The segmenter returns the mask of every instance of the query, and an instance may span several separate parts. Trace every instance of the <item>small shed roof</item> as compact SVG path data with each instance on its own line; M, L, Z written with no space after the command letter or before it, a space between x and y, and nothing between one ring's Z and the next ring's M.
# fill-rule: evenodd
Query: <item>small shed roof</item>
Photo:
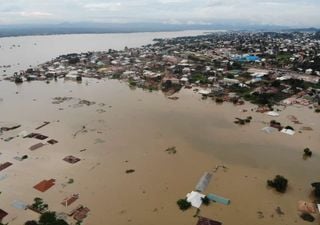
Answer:
M212 220L204 217L199 217L199 219L197 223L197 225L222 225L222 223L217 221Z

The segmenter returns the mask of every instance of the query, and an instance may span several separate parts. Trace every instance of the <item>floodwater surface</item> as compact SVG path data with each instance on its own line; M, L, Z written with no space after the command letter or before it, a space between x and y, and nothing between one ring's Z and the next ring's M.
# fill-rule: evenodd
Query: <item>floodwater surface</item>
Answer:
M129 88L126 83L115 80L84 79L82 83L61 80L47 84L39 81L28 82L18 85L5 81L0 81L0 125L10 123L22 124L20 128L3 133L0 137L0 163L10 161L13 165L0 173L4 179L0 180L0 208L9 213L4 222L14 225L22 225L26 220L35 219L39 216L32 211L15 209L11 204L16 200L30 204L35 197L42 197L49 205L50 210L68 213L79 204L89 207L90 212L83 224L97 225L108 224L118 225L131 224L135 225L196 224L195 208L182 213L176 205L176 201L192 191L205 171L210 171L218 165L225 165L228 169L216 172L205 194L212 193L231 199L231 204L226 206L213 203L209 206L202 206L200 215L218 220L228 225L306 224L299 217L296 204L300 200L312 201L310 182L319 181L320 162L319 164L320 125L319 114L315 114L312 109L293 107L283 108L277 120L283 124L293 126L297 132L293 137L277 132L267 134L260 130L274 118L252 111L256 107L248 103L242 106L227 104L218 105L210 99L202 100L201 96L191 90L184 89L178 94L179 100L175 101L167 99L161 92L153 92ZM38 56L36 51L24 52L20 65L36 64L62 53L77 51L81 48L66 48L53 45L54 50L46 55ZM47 145L34 151L28 149L40 140L16 137L22 131L41 133L59 141L54 145ZM278 174L285 176L290 181L287 193L279 194L268 188L265 182ZM38 43L36 48L40 51L42 43L58 38L54 36L47 37L27 37L10 39L10 43L16 43L21 39L31 47L31 43ZM42 180L55 178L57 184L43 194L32 187ZM80 194L80 198L68 208L60 204L64 198L76 193ZM253 116L252 122L244 126L234 124L235 117L244 118L248 116ZM69 164L61 159L71 154L81 159L77 164ZM301 154L307 146L314 152L312 158L304 160ZM94 48L92 42L81 50L100 50L113 47L111 45ZM71 97L59 104L54 104L54 97ZM302 124L294 124L287 118L291 115L296 116ZM28 154L29 158L21 162L12 158ZM41 125L45 120L51 123L37 131L34 129ZM171 147L176 147L176 154L169 154L165 150ZM125 35L125 46L135 41ZM78 102L84 99L93 103L88 106ZM275 211L279 206L284 213L280 215ZM312 131L301 130L302 127L312 127ZM9 142L3 140L9 137L15 137ZM36 61L28 60L28 56L35 57ZM1 60L6 60L5 55L0 53ZM143 41L132 45L147 44ZM147 37L149 42L156 36ZM12 63L9 59L1 64ZM125 172L134 169L133 173Z
M286 108L281 114L279 121L292 125L286 115L295 114L303 124L294 126L298 131L301 126L311 126L314 131L304 131L293 136L288 136L279 132L268 134L260 131L271 118L263 114L250 112L252 105L248 104L236 107L231 104L217 105L211 100L201 100L201 96L189 90L183 90L177 95L181 98L176 101L169 100L160 92L151 92L138 89L132 90L124 83L114 80L98 80L88 79L80 83L59 81L48 84L41 82L26 83L19 85L7 82L0 82L3 100L0 104L2 122L15 122L23 126L19 129L4 133L1 138L14 137L23 130L31 132L45 121L52 122L38 131L60 142L54 146L48 145L32 152L27 148L40 141L33 139L15 138L8 142L1 141L1 162L9 161L15 164L3 171L8 177L0 182L1 188L0 203L2 208L10 213L10 224L22 224L25 220L38 217L33 212L14 209L11 204L15 199L29 203L36 197L40 197L49 203L50 209L60 212L68 212L79 203L89 207L91 211L84 224L107 224L195 224L196 220L192 216L195 210L181 212L176 205L176 201L192 191L203 172L212 170L216 166L222 164L229 168L225 171L221 170L216 173L206 192L218 194L231 199L232 203L228 206L213 204L207 207L202 205L201 215L220 220L227 224L280 224L285 221L292 224L297 220L301 223L296 210L296 202L301 199L308 200L311 189L310 184L318 178L319 165L319 121L311 109ZM279 173L289 179L289 191L281 196L266 187L266 181ZM56 185L45 193L41 193L31 187L42 180L56 178ZM59 203L73 193L80 193L79 201L66 208ZM235 117L245 117L251 115L254 122L245 126L239 126L233 123ZM73 155L82 159L79 163L72 165L61 160L68 155ZM302 160L302 153L305 146L314 150L314 156L308 160ZM74 98L59 104L52 104L54 97L70 97ZM96 103L89 106L78 104L79 99L85 99ZM18 162L12 157L26 155L30 156L26 161ZM174 145L178 153L170 155L164 150ZM279 206L286 214L279 217L274 210ZM263 211L264 219L259 218L258 211ZM128 169L134 169L135 173L127 174ZM71 184L67 184L70 177L75 181ZM239 112L247 108L247 113ZM77 132L84 127L85 132Z

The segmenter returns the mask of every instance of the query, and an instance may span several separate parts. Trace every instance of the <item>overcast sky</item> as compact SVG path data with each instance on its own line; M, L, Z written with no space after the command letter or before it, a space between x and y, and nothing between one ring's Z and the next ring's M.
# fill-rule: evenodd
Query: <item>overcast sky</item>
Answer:
M123 23L132 22L150 22L173 23L214 23L228 21L239 21L254 24L288 25L293 26L315 26L320 27L320 0L0 0L0 24L29 23L50 23L73 22L85 22L83 21L112 23L119 22Z

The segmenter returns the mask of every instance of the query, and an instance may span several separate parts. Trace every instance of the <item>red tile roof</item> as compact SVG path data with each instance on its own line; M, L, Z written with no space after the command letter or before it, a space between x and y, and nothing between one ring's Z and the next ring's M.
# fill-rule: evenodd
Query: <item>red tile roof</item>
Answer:
M35 188L35 189L39 191L44 192L51 188L51 187L55 185L55 179L52 179L48 180L44 180L39 183L33 187Z

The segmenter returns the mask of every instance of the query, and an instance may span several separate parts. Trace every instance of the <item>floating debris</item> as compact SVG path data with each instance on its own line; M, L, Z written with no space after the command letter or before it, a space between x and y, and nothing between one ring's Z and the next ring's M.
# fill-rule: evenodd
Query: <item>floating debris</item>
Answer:
M38 130L50 124L51 123L47 121L46 120L43 124L36 128L36 130Z
M71 164L74 164L80 161L80 159L74 156L70 155L71 156L66 156L63 160Z
M285 214L279 206L275 209L275 210L278 215L281 216Z
M54 98L53 99L52 104L59 104L63 103L67 101L69 101L73 99L72 97L56 97Z
M167 148L165 151L169 154L176 154L177 152L176 148L174 145L173 147Z
M126 170L127 175L128 174L133 173L136 171L133 169L128 169L130 170Z
M234 121L235 124L244 125L251 122L252 118L251 116L248 116L246 119L236 118L235 117L236 121Z
M30 147L28 148L32 151L33 151L42 147L46 145L42 143L38 143L34 145L33 145Z

